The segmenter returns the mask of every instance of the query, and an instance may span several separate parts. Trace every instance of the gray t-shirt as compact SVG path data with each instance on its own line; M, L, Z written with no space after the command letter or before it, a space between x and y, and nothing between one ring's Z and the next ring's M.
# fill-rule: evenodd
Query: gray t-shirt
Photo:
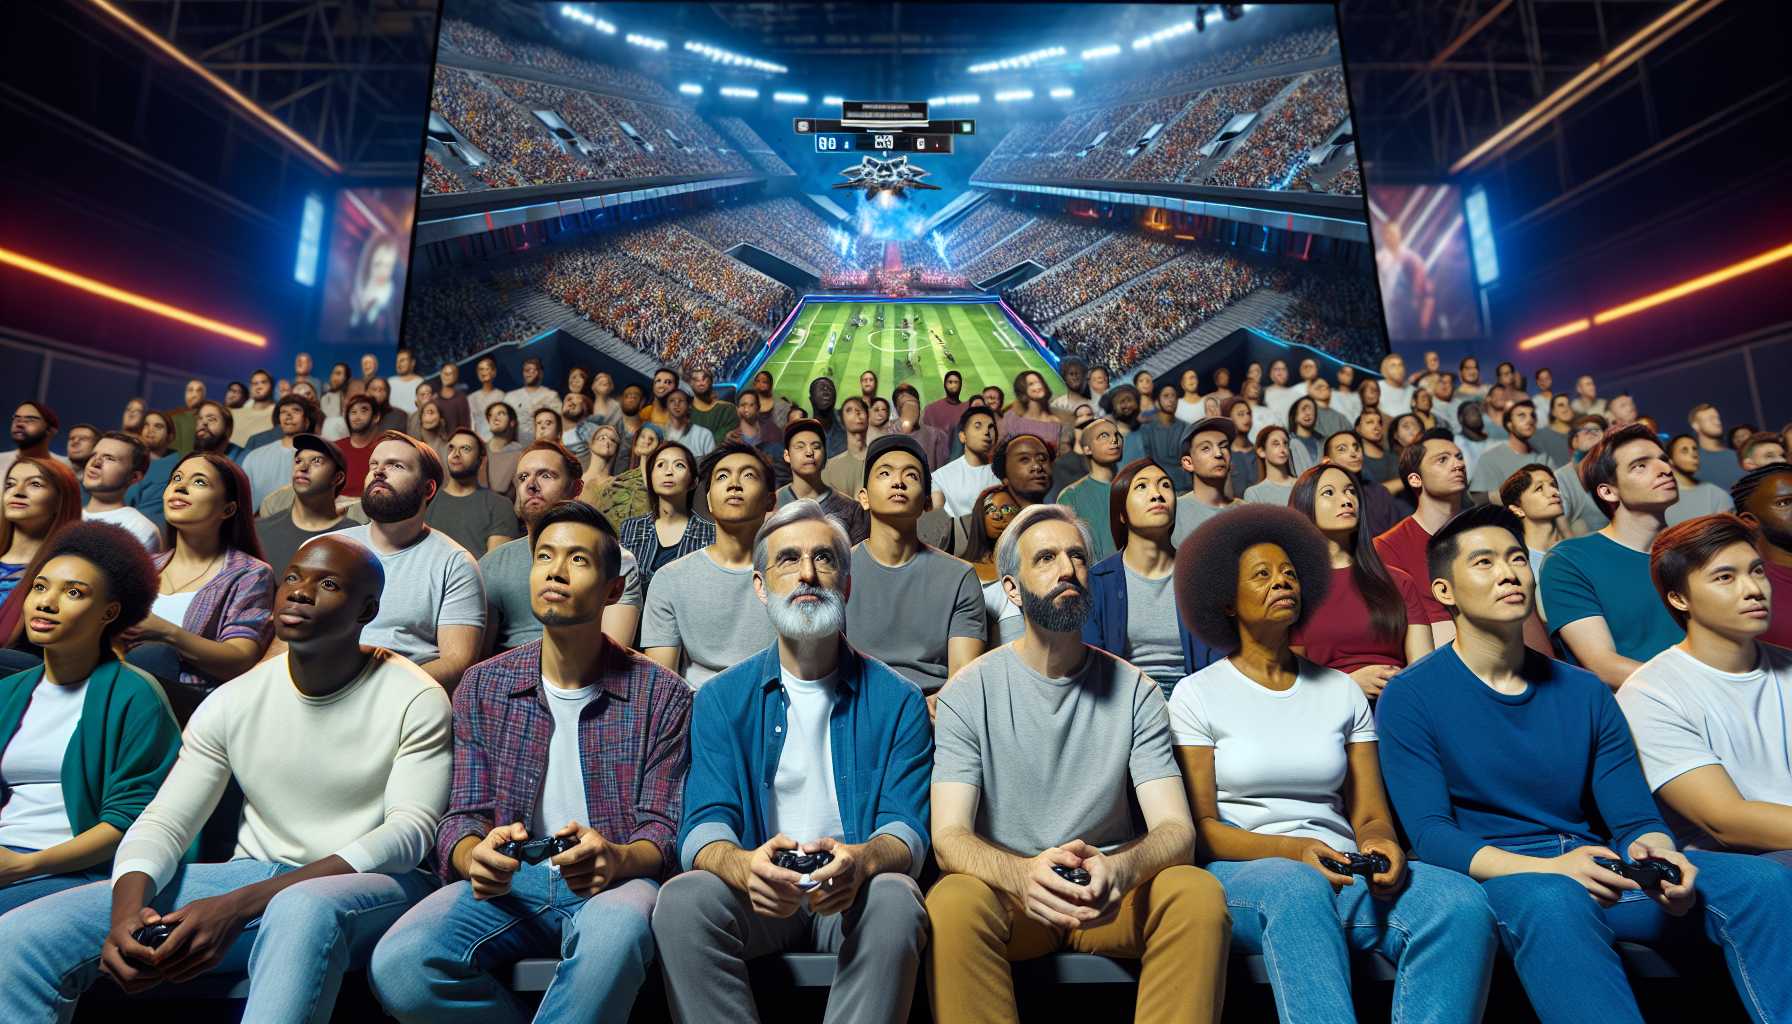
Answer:
M694 689L714 676L765 649L776 639L764 606L752 589L752 569L730 569L719 566L704 548L674 560L654 574L648 588L640 632L640 648L680 647L679 670Z
M1248 503L1259 503L1286 506L1292 491L1292 484L1282 484L1264 480L1253 484L1244 491L1243 499Z
M532 546L528 537L524 536L504 544L481 557L478 564L484 581L488 607L488 618L498 651L510 650L533 641L542 635L543 627L533 613L530 580ZM624 548L623 567L626 583L618 603L638 607L643 601L638 572L634 571L632 557Z
M1699 481L1691 488L1681 488L1677 502L1668 508L1666 515L1666 523L1671 526L1699 516L1734 511L1734 502L1728 492L1707 481Z
M515 538L523 533L511 502L488 488L480 487L468 496L455 496L443 491L431 502L425 518L432 528L443 532L477 558L487 552L487 538L496 535Z
M1167 706L1160 688L1134 666L1091 647L1083 666L1070 678L1048 678L1025 666L1012 647L1004 645L969 665L938 695L933 783L965 783L981 789L975 823L978 835L1026 857L1077 838L1109 852L1143 834L1143 825L1132 812L1134 790L1143 784L1180 774L1172 755Z
M970 637L985 643L988 632L982 585L970 564L924 544L903 567L886 567L870 554L864 542L853 549L851 568L852 587L847 607L847 636L857 650L881 661L931 693L947 682L949 638Z
M1553 469L1572 461L1572 450L1568 435L1560 433L1547 426L1540 426L1530 440L1531 447L1543 457L1537 460L1548 465Z
M1216 507L1197 500L1192 491L1178 497L1175 502L1175 515L1172 531L1172 544L1179 546L1183 540L1209 519L1231 508L1238 507L1244 502L1234 502L1228 505Z
M1522 453L1514 452L1508 444L1503 441L1488 446L1482 451L1470 476L1468 490L1476 494L1491 494L1496 500L1498 490L1505 480L1525 465L1536 463L1548 465L1548 460L1541 452L1529 451Z
M362 643L386 648L421 665L439 658L438 631L443 626L470 626L483 630L487 606L482 579L474 556L443 533L431 528L414 544L393 554L380 553L371 541L369 524L340 531L337 535L358 541L376 553L384 567L385 581L377 617L362 630Z
M1123 564L1127 594L1127 612L1126 633L1129 646L1124 658L1145 673L1162 688L1166 701L1184 674L1184 662L1171 574L1154 579L1142 576Z

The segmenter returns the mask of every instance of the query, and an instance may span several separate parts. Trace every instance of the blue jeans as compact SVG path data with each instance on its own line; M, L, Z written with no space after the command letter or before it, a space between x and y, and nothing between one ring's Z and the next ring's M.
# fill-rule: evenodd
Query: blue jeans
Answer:
M37 875L0 887L0 915L46 896L108 877L110 869L106 866L99 866L80 871L57 875ZM11 852L24 854L35 852L24 848L9 846Z
M1391 900L1374 899L1364 878L1338 892L1314 867L1277 856L1254 861L1210 863L1207 869L1224 884L1232 920L1234 949L1262 954L1281 1020L1305 1024L1354 1023L1349 951L1378 952L1397 964L1391 1019L1397 1023L1480 1021L1497 944L1492 913L1472 878L1426 864L1408 864L1408 884Z
M370 970L370 983L386 1011L403 1022L463 1021L492 1024L530 1021L528 1009L494 973L526 957L560 957L560 963L533 1019L539 1022L626 1022L654 955L651 920L660 887L654 880L629 879L588 899L578 897L546 863L521 866L507 895L484 901L474 899L469 882L459 881L437 891L406 914L377 945Z
M243 1020L247 1024L327 1024L345 972L366 963L380 935L407 909L434 887L429 877L415 872L404 875L350 874L313 879L288 887L270 901L263 915L246 928L213 972L249 974L250 987ZM10 1023L69 1021L80 996L97 978L100 950L110 929L112 900L110 882L102 881L54 894L23 910L0 917L0 1019ZM218 896L293 870L290 866L240 858L226 863L186 865L152 901L154 908L163 913L203 898Z
M1755 1021L1792 1021L1792 872L1770 857L1691 850L1684 854L1696 866L1698 902L1685 917L1673 918L1641 892L1628 892L1615 906L1601 907L1576 880L1558 874L1528 873L1493 878L1482 884L1498 922L1499 932L1537 1015L1545 1023L1643 1021L1613 942L1621 940L1661 946L1704 940L1721 945L1739 997Z

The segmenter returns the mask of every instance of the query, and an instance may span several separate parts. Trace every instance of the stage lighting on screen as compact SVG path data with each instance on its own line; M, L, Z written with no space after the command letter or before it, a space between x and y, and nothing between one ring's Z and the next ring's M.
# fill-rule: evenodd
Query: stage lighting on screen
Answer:
M1049 94L1053 99L1068 99L1074 97L1074 89L1070 87L1054 87L1050 89Z
M719 90L721 95L728 98L747 99L753 99L758 97L758 90L750 87L726 86Z
M681 83L678 88L680 93L693 96L699 96L703 94L703 86L693 83Z
M1117 44L1108 44L1083 50L1080 56L1085 60L1094 60L1119 55L1123 49Z
M780 103L803 104L808 103L808 94L800 92L778 91L773 93L773 100Z
M1486 193L1484 188L1476 188L1465 199L1465 210L1477 283L1484 287L1496 282L1500 273L1492 230Z
M995 94L996 102L1007 102L1033 99L1034 94L1032 89L1022 89L1000 91Z
M825 106L840 106L845 102L843 97L829 95L831 96L824 96L822 101Z
M323 200L314 193L306 196L303 208L299 241L294 272L296 282L308 287L316 285L325 210Z

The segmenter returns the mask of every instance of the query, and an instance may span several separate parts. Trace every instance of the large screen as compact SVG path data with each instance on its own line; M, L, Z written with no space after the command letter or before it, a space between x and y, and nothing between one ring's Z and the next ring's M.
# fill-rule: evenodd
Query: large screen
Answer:
M1397 342L1471 339L1480 335L1479 311L1473 289L1462 199L1459 189L1449 185L1370 185L1368 195L1377 266L1390 340Z
M405 291L405 278L416 199L414 190L406 188L344 189L337 194L335 216L330 235L320 334L323 341L389 347L397 344L399 319Z

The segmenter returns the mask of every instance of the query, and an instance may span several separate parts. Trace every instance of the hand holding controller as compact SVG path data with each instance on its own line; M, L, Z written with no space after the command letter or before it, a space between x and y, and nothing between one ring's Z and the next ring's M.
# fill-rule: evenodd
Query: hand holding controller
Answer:
M1664 859L1648 858L1633 862L1622 861L1610 858L1595 857L1594 864L1620 875L1638 884L1642 890L1652 892L1660 890L1664 881L1671 885L1679 885L1683 877L1679 867Z
M529 864L538 864L550 858L573 848L579 842L576 838L568 836L546 836L524 841L510 840L498 845L496 850L500 855Z
M1079 867L1070 867L1055 864L1051 867L1055 874L1073 884L1081 886L1088 886L1091 881L1091 876L1085 868Z
M1348 863L1342 863L1327 857L1319 858L1321 864L1327 869L1341 875L1354 875L1366 878L1389 871L1392 863L1384 854L1351 852L1347 854Z
M808 876L834 860L833 854L824 850L806 854L794 849L784 849L773 854L772 861L775 866L795 872L803 877L803 881L799 883L799 888L807 890L815 888L819 883L811 881Z

